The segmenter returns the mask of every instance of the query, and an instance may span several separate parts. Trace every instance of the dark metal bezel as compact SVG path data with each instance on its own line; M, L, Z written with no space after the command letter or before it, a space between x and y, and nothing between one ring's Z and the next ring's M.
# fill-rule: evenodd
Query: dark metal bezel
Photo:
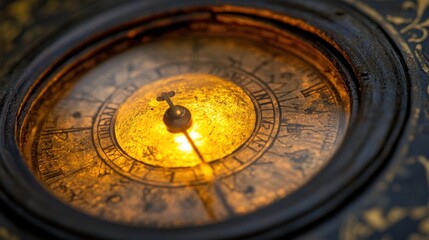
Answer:
M225 239L254 236L277 236L294 233L315 222L330 212L363 186L384 166L395 145L404 125L408 112L409 91L408 86L409 78L399 52L374 24L351 9L346 9L348 14L339 16L338 9L348 7L337 2L297 1L226 1L184 1L173 3L161 0L155 1L128 3L122 7L103 14L89 21L84 25L65 35L37 57L22 74L20 78L10 83L10 88L3 97L3 103L0 115L0 131L4 133L0 141L0 187L3 193L0 197L2 201L8 205L17 218L25 220L46 232L58 236L82 236L94 238L116 238L216 239L221 238ZM293 195L252 214L211 225L178 229L153 229L138 227L131 227L107 222L87 216L70 208L53 197L39 184L25 166L16 143L17 125L25 111L21 105L37 79L52 70L78 49L82 49L118 30L111 27L127 22L129 28L141 21L145 21L145 16L156 16L169 11L173 14L185 14L191 9L202 11L221 11L225 13L247 15L299 33L320 43L320 47L346 67L350 76L345 76L359 88L359 96L353 96L353 100L359 102L359 107L350 120L350 128L342 145L327 167ZM247 8L211 8L227 4L245 7L267 9L279 14L270 17L261 11L257 16L258 10L251 13L243 11ZM175 8L184 10L170 11ZM302 19L294 22L290 19ZM283 14L290 17L282 18ZM363 34L362 38L355 37Z

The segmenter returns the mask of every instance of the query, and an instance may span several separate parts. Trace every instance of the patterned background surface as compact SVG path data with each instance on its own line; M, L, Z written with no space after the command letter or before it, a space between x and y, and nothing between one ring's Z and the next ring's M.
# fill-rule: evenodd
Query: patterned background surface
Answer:
M372 184L359 194L339 212L326 219L302 237L304 239L342 239L346 240L363 239L407 239L412 240L429 239L429 76L429 0L344 0L349 4L379 23L404 53L409 68L419 75L410 82L412 89L411 114L403 136L388 165ZM30 59L51 42L45 39L54 39L60 32L71 28L90 15L89 9L105 9L115 6L120 1L110 0L105 1L85 0L21 0L11 1L0 1L0 94L7 89L2 88L7 74L9 79L17 74L18 69L27 63L18 61L24 56ZM0 239L15 239L26 238L16 227L11 225L0 213Z

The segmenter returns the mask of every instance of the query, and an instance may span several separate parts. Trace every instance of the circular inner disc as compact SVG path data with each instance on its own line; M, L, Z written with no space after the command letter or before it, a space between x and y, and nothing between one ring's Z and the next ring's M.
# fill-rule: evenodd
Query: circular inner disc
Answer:
M209 74L192 73L188 74L180 74L153 82L144 86L136 91L122 104L117 113L114 126L116 141L126 154L146 164L164 168L193 167L202 162L183 133L170 133L162 120L168 106L167 102L156 100L162 92L175 91L175 96L170 99L176 105L184 106L189 109L192 115L192 125L188 133L203 156L205 161L209 162L220 159L230 154L240 147L251 135L255 129L256 115L255 108L251 99L242 88L231 82Z

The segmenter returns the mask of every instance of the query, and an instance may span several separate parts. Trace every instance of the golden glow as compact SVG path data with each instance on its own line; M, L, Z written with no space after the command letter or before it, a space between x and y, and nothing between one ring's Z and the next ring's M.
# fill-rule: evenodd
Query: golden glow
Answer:
M115 123L115 132L116 140L125 153L138 160L147 164L162 167L194 167L202 162L193 150L183 133L172 133L168 131L163 121L163 115L169 107L165 101L161 102L156 100L157 96L163 92L175 91L176 95L171 99L175 105L181 105L189 109L192 115L193 125L187 131L207 162L222 158L236 150L250 137L255 127L256 117L254 106L249 96L238 86L213 75L193 73L195 74L184 74L164 79L145 85L128 98L118 111Z
M199 166L207 181L208 179L209 181L214 179L214 175L213 170L207 163L204 162L199 165Z
M175 134L174 141L178 144L178 148L180 151L187 152L194 151L192 147L192 146L184 135L179 133L180 134ZM194 131L191 131L189 134L191 138L195 143L198 146L200 146L204 144L202 142L204 141L199 133Z

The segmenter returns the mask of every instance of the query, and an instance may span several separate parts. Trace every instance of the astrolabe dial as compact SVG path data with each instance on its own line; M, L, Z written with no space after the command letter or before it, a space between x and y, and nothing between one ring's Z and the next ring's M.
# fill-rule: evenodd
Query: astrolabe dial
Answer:
M252 213L288 196L305 184L327 164L344 137L350 112L350 102L347 89L340 75L326 58L309 50L300 54L300 45L295 43L267 44L262 40L222 33L196 33L183 36L179 34L156 39L111 56L107 60L90 62L91 69L87 71L75 70L67 74L69 85L59 87L54 84L46 89L45 95L51 94L55 100L39 102L27 123L33 131L25 131L21 148L32 171L53 195L84 213L110 221L126 224L161 228L194 226L218 222Z

